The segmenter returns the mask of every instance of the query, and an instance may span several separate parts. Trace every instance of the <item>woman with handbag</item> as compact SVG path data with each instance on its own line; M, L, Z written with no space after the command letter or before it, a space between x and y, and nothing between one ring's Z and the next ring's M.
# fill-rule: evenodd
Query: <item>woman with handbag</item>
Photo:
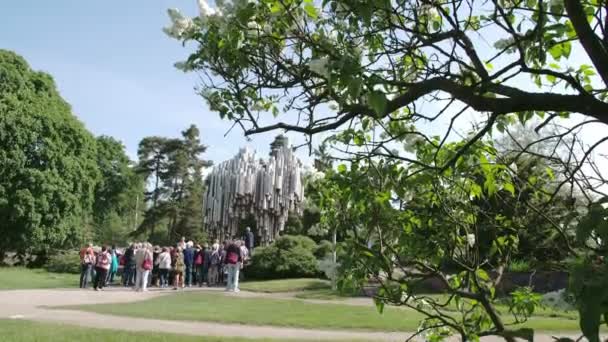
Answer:
M147 292L148 278L149 274L153 267L153 257L151 249L152 249L152 245L148 243L144 243L141 248L137 253L136 258L138 262L137 267L137 274L136 291L140 291Z

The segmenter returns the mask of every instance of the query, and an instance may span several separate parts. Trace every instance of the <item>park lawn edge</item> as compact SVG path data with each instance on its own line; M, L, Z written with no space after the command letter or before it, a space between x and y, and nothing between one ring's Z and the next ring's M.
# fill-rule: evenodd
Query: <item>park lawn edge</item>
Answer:
M215 322L227 324L261 326L288 327L295 327L305 329L319 329L341 331L345 330L367 332L399 332L408 333L417 330L420 321L413 310L403 315L404 319L397 325L389 327L369 326L355 326L327 325L322 324L313 326L308 323L303 324L277 320L261 322L253 320L239 320L228 317L214 316L208 317L194 316L186 318L163 315L156 313L151 314L147 312L143 315L137 312L131 312L125 311L115 312L111 310L111 304L105 305L83 305L54 307L52 308L94 312L106 315L159 319L174 321L195 322ZM566 333L579 332L578 320L573 319L536 316L524 324L512 328L531 327L538 333L551 332L559 332ZM343 308L346 312L352 310L359 310L367 307L335 303L307 303L299 299L275 298L252 298L242 297L241 300L247 301L251 300L258 301L282 301L299 302L306 305L318 306L320 313L324 306L330 306ZM199 292L190 292L186 293L175 293L130 304L134 306L150 301L168 300L172 297L181 295L210 296L214 294ZM408 310L401 308L385 308L385 314L393 310ZM215 294L222 297L227 301L235 299L221 294ZM110 310L103 310L109 307Z

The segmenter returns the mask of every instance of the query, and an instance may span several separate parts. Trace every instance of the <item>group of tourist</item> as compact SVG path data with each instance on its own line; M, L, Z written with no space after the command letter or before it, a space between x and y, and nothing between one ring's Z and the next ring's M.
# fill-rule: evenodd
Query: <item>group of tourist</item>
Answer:
M159 288L167 288L171 286L175 290L186 287L199 286L220 286L225 283L227 291L239 292L238 283L242 275L241 271L248 261L254 246L253 234L247 226L245 237L241 239L229 239L220 244L219 240L215 240L213 244L197 244L183 237L174 247L166 247L154 246L148 242L132 243L122 253L114 245L110 248L104 246L96 251L91 244L81 250L80 255L81 267L80 288L88 288L89 278L93 278L93 287L95 291L102 290L109 284L113 284L115 276L119 269L119 265L123 265L122 278L122 287L132 287L136 291L147 291L148 286L155 286Z

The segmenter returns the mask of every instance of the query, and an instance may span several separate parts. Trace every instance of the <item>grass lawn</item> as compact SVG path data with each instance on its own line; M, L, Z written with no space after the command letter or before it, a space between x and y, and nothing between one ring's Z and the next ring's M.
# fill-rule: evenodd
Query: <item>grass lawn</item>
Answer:
M386 331L415 331L424 316L412 310L386 307L383 314L379 314L373 306L358 306L339 304L314 304L298 300L234 297L211 293L186 292L156 298L126 306L106 305L87 305L68 308L122 316L129 316L173 320L198 321L209 321L258 325L288 326L310 328ZM545 331L579 331L578 322L575 317L569 318L555 318L543 316L535 316L524 326Z
M294 295L295 298L303 299L326 300L334 300L338 301L340 300L344 300L348 298L352 298L352 296L345 295L341 295L338 291L336 291L329 289L320 289L318 290L311 290L299 292Z
M239 287L244 290L255 292L273 293L282 292L293 292L313 290L328 289L330 288L330 283L326 280L306 278L300 278L298 279L270 280L268 281L254 281L241 283Z
M79 281L79 275L73 274L50 273L42 269L30 269L19 267L2 267L0 270L0 290L21 289L34 289L57 288L71 288L78 287Z
M197 342L258 342L269 341L277 342L280 340L212 337L203 337L169 334L129 332L86 328L67 325L42 323L19 320L0 320L0 329L2 341L18 342L39 342L48 341L79 342L83 341L90 342ZM295 342L303 342L306 340L292 340Z

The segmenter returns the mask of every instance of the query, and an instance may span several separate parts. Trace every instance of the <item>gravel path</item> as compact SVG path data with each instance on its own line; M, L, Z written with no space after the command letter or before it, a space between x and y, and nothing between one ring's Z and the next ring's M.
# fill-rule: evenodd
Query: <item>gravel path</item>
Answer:
M55 310L46 307L71 305L117 303L117 305L127 305L132 302L144 300L173 293L169 291L152 291L144 293L135 293L131 291L117 288L100 292L77 290L30 290L0 291L0 318L24 319L28 320L69 324L81 326L122 330L172 333L201 336L243 337L252 338L275 338L281 340L303 338L314 340L404 341L412 332L368 332L333 330L318 330L282 327L229 324L206 322L172 321L115 316L71 310ZM291 294L263 294L247 292L240 292L239 296L247 297L290 298ZM367 305L364 301L347 299L338 303L353 305ZM546 342L553 341L550 335L536 335L535 341ZM481 339L485 341L502 341L502 339L492 337ZM308 302L323 303L333 302L322 300L304 300ZM219 291L216 289L205 289L205 291Z

